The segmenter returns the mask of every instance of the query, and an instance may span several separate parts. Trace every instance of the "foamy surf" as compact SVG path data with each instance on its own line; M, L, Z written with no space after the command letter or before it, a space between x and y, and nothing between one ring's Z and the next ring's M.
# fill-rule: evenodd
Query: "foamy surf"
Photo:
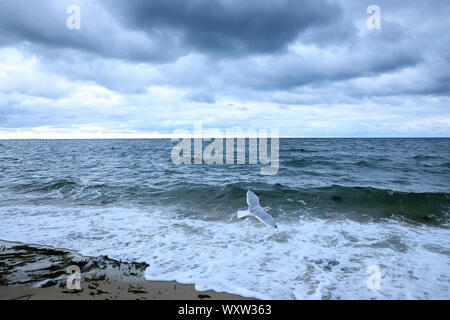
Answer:
M279 218L279 230L267 228L252 221L238 221L234 212L224 212L222 218L213 220L181 214L179 210L154 206L150 208L128 207L65 207L41 206L9 206L0 208L0 239L32 243L76 250L87 256L107 255L114 259L146 262L150 265L144 274L148 280L175 280L181 283L194 283L199 291L209 289L263 299L448 299L450 290L450 232L447 228L406 222L396 219L381 219L362 223L346 219L326 219L298 214L288 220ZM367 289L367 266L378 265L381 271L381 288L376 290Z

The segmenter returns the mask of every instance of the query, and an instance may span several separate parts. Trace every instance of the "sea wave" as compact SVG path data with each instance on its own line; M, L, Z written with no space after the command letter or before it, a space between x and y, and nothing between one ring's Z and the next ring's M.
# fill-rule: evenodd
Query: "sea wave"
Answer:
M58 207L56 206L27 206L0 207L0 239L45 245L76 250L87 256L106 256L123 261L146 262L149 266L144 274L148 280L175 280L182 283L194 283L197 289L222 291L263 299L447 299L449 289L448 230L435 226L410 224L397 220L384 220L361 223L349 220L344 221L314 217L298 217L291 221L280 221L278 229L267 228L254 219L238 220L234 212L224 212L225 219L211 221L202 217L181 215L167 207L124 208L114 207ZM369 290L366 286L367 266L378 265L382 271L382 290Z
M335 185L311 188L296 188L276 183L272 184L261 182L246 183L242 182L221 185L178 181L167 182L159 186L151 186L115 184L96 184L83 183L74 179L56 179L42 183L16 185L14 189L27 193L34 193L40 195L40 200L68 201L74 204L102 205L121 202L147 204L161 203L170 204L186 207L213 214L225 210L236 210L245 206L245 192L250 189L257 193L263 202L279 211L288 212L295 214L307 212L316 215L321 215L331 212L342 215L346 218L356 218L362 215L377 218L382 218L392 216L402 216L428 223L448 223L450 208L450 194L441 192L408 192L362 186L351 186Z

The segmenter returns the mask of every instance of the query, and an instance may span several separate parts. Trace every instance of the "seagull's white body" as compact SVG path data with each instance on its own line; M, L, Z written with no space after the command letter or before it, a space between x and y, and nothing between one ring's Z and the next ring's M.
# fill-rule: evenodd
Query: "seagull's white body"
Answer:
M259 220L268 226L272 227L277 228L275 221L272 216L267 213L260 205L258 196L256 196L250 189L247 193L247 203L249 207L247 211L238 211L237 213L237 217L239 218L243 218L249 215L252 215Z

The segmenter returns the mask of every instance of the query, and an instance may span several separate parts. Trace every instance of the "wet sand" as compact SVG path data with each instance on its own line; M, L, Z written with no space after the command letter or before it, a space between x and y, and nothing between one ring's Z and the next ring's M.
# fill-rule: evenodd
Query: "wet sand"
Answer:
M144 278L144 272L148 265L144 263L132 263L117 261L104 256L94 258L81 256L77 252L34 245L26 245L19 243L0 241L0 300L108 300L116 299L131 300L179 300L183 299L190 300L237 300L246 299L240 296L212 291L196 291L194 285L188 284L182 284L172 281L149 281ZM67 281L70 275L67 271L67 267L77 265L81 272L80 290L68 288Z

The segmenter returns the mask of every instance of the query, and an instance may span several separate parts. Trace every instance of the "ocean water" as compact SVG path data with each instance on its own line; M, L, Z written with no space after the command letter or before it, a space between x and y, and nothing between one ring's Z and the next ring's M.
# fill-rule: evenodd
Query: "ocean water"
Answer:
M146 278L150 280L174 280L184 283L194 283L199 290L211 289L265 299L450 299L450 139L280 139L280 167L277 175L261 176L258 165L173 165L170 155L176 143L169 140L44 140L0 141L0 239L45 245L76 250L85 255L105 255L122 260L147 261ZM246 209L245 193L250 188L260 197L261 206L272 206L271 213L277 222L278 229L268 228L254 218L236 219L236 211ZM380 289L369 289L367 267L376 265L380 271Z

